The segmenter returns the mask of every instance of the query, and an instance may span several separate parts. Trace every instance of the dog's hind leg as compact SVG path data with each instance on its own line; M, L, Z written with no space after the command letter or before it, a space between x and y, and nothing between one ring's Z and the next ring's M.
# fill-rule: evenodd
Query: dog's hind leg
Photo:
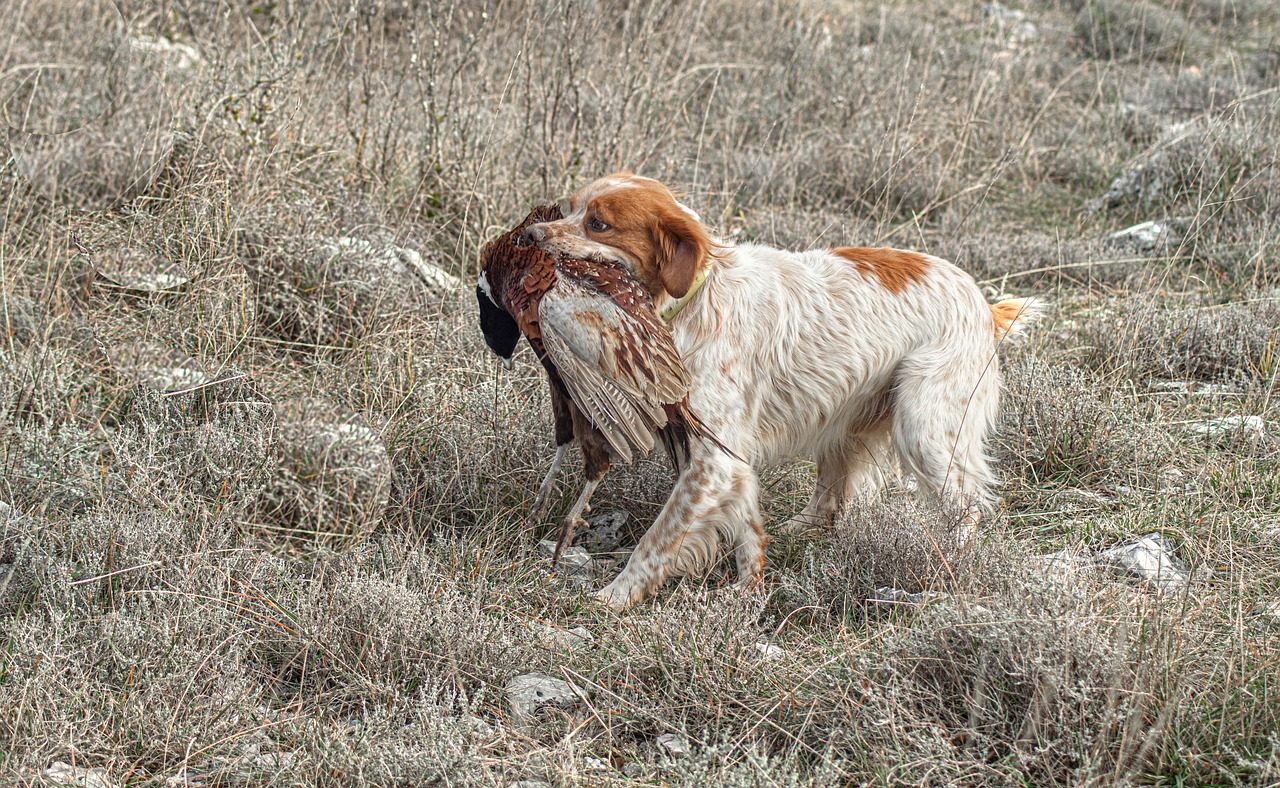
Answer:
M997 361L993 355L982 355L980 347L967 356L949 349L922 354L920 360L908 359L900 366L894 392L895 401L892 422L892 441L902 460L915 474L922 491L936 498L959 503L964 509L962 543L970 539L992 499L991 490L994 480L985 450L986 439L994 424L998 407L1000 381Z
M863 430L850 435L847 440L822 452L817 461L817 477L813 494L805 508L781 526L780 533L802 535L821 532L830 528L845 506L861 497L870 497L880 488L891 469L893 461L890 455L890 421L886 418Z

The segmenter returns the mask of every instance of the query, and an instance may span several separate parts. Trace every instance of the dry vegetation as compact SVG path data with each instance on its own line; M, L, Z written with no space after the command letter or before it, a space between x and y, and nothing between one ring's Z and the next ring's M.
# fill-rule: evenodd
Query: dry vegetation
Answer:
M12 2L0 43L4 160L0 176L0 759L4 783L52 781L59 761L120 784L718 784L1258 784L1280 782L1280 613L1265 615L1280 588L1280 162L1280 11L1271 0L1067 0L1023 3L700 0L694 2L169 0L153 3ZM538 202L621 166L672 181L722 233L786 246L898 244L954 258L992 291L1049 296L1055 310L1030 342L1007 355L1007 395L999 444L1004 509L964 560L942 555L947 514L920 510L899 489L851 513L833 540L771 544L767 588L747 598L725 588L725 573L677 584L620 618L549 578L520 517L552 452L541 373L526 353L514 373L500 372L478 336L470 287L480 244ZM1045 567L1044 552L1091 553L1159 530L1191 568L1191 582L1165 594L1086 568ZM670 480L658 459L612 475L598 505L631 511L631 538L659 506ZM581 703L518 720L502 695L510 678L534 670L566 678L590 694ZM812 472L802 467L769 474L765 501L775 523L803 504ZM880 586L942 594L929 604L888 609L866 602ZM1111 232L1152 219L1165 229L1149 242L1109 241ZM1228 417L1261 417L1265 429L1206 434L1197 428ZM547 637L547 627L594 632L587 647ZM685 734L691 751L678 757L657 742L664 733Z

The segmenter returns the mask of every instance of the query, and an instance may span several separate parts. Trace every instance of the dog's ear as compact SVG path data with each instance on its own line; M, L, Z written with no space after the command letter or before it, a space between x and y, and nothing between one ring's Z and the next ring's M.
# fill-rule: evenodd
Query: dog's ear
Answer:
M664 289L672 296L678 298L683 297L692 285L711 248L711 239L705 227L694 213L676 203L671 210L658 217L655 229L658 273Z

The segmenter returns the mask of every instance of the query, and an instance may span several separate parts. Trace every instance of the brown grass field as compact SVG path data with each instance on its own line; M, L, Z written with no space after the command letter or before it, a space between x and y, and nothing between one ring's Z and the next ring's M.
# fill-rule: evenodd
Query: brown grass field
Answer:
M1280 5L1268 0L928 0L597 0L118 0L8 0L0 40L0 776L2 784L155 785L1217 785L1280 784ZM848 513L828 540L774 539L761 591L735 591L729 566L676 583L621 617L589 603L660 506L672 480L661 455L611 473L596 508L630 513L618 549L596 546L590 585L551 575L523 514L553 452L543 374L527 349L505 373L479 338L472 285L482 244L542 202L620 167L669 181L724 236L790 247L893 245L943 255L970 271L989 295L1043 295L1053 306L1028 341L1003 354L1006 394L996 443L1003 502L968 555L938 549L948 516L916 502L900 483ZM1163 535L1187 579L1158 585L1106 569L1104 552L1155 531ZM507 700L508 681L534 671L576 684L576 699L521 716ZM770 526L804 505L814 473L804 464L763 477ZM924 594L898 606L869 601L883 586ZM1149 220L1159 225L1143 239L1112 234Z

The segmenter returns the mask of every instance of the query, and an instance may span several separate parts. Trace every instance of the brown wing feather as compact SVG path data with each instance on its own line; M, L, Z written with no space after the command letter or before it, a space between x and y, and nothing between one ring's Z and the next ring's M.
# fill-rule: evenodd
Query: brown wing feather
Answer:
M689 378L670 337L661 324L622 308L619 303L592 287L566 276L542 299L539 310L542 341L573 398L623 461L630 462L636 452L647 453L654 445L653 436L669 424L665 406L683 401L689 390ZM652 316L651 306L645 311Z

